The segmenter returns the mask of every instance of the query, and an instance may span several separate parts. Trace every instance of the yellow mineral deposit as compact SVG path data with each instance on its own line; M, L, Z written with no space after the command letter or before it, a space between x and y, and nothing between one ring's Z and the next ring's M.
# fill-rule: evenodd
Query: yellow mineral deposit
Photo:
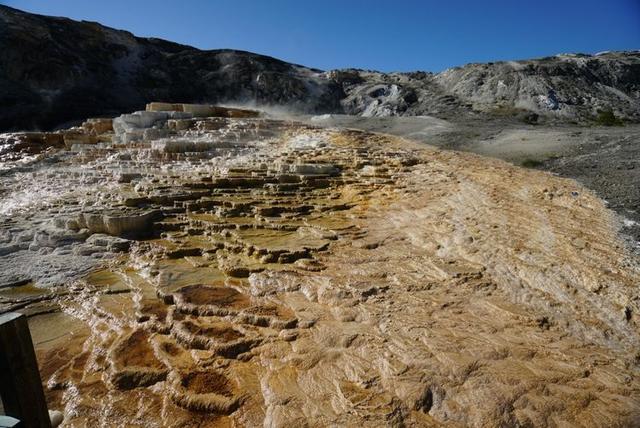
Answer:
M50 408L63 409L67 426L617 426L640 424L640 366L637 287L640 273L617 235L618 221L596 196L573 181L468 154L440 151L389 136L352 131L325 130L257 117L257 113L216 107L151 103L146 111L124 115L112 121L91 120L61 137L73 155L58 154L57 166L68 173L49 176L62 183L82 169L100 178L81 195L69 194L41 209L60 219L57 229L85 236L75 241L78 254L108 254L79 279L37 292L37 282L0 290L4 310L33 308L31 322ZM60 140L47 135L21 139L41 148L50 139L55 150L65 151Z

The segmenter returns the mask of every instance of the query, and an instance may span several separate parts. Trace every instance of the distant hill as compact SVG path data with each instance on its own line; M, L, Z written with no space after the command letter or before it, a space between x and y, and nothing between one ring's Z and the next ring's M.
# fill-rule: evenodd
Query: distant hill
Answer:
M148 101L227 103L248 103L259 106L280 106L300 113L342 113L377 116L386 115L433 115L448 118L468 115L518 115L530 112L560 120L582 121L595 117L599 110L612 110L617 117L636 121L640 120L640 52L620 52L597 55L563 55L535 60L466 65L436 74L423 72L405 73L385 73L356 70L338 70L327 72L288 63L266 56L235 50L203 50L158 39L136 37L129 32L108 28L97 23L31 14L0 5L0 130L49 129L68 122L92 116L113 115L142 108Z
M0 5L0 106L0 130L50 128L65 122L98 115L112 115L143 108L145 103L154 100L174 102L206 102L253 101L259 104L286 105L301 111L326 112L341 110L339 100L345 96L338 84L325 78L322 72L284 62L270 57L235 50L216 50L206 51L157 39L135 37L129 32L112 29L96 23L30 14Z
M382 73L351 70L336 74L347 80L343 87L348 96L341 102L349 112L376 115L396 114L405 115L456 115L466 111L471 111L498 116L532 113L560 120L573 121L584 121L597 117L600 111L610 111L620 118L636 121L640 120L640 52L613 52L594 55L576 54L566 54L538 59L466 65L449 69L437 74L420 72L412 73Z

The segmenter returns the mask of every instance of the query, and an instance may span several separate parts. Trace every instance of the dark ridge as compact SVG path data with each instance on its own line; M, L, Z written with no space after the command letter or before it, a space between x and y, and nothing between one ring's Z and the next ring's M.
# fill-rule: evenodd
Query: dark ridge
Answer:
M526 121L531 117L554 121L597 124L602 111L608 112L617 123L640 121L640 52L612 52L595 55L583 54L561 55L530 60L493 62L455 67L437 74L425 72L393 73L349 69L327 72L285 62L268 56L232 49L203 50L156 38L143 38L93 22L31 14L0 5L0 114L0 131L19 130L49 130L94 116L112 116L142 108L150 101L182 103L245 104L252 106L278 106L296 113L343 113L376 116L400 115L404 116L429 115L452 120L463 120L473 115L490 119L509 117Z

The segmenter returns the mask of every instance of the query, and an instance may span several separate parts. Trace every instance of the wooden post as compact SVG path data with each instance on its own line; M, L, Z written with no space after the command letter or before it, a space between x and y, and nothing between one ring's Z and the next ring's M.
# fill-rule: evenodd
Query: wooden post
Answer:
M7 313L0 316L0 395L6 415L19 419L24 427L45 428L50 428L51 426L34 349L26 318L23 314L16 313Z

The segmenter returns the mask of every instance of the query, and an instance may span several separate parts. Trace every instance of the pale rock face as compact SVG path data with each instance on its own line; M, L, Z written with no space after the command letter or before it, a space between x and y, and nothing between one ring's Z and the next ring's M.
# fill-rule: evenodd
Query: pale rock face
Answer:
M166 137L170 134L169 133L167 129L150 128L146 129L145 129L142 135L142 139L145 140L153 140L161 138Z
M105 233L114 236L134 236L143 237L152 234L152 222L162 216L161 212L157 210L135 213L116 213L110 214L85 212L80 214L77 220L80 227L88 230L92 233Z
M205 152L210 151L216 147L220 147L219 143L208 141L196 141L181 139L163 139L161 140L153 141L151 146L152 150L167 153L176 153L199 152Z
M104 247L108 251L115 252L128 251L131 245L131 241L122 238L98 233L94 233L88 239L87 237L86 243L99 247Z
M538 95L537 99L540 107L545 109L552 110L559 110L560 106L559 102L556 96L554 91L550 90L547 95Z
M312 136L301 134L303 135L297 135L289 139L287 143L288 147L294 150L308 150L321 148L326 147L328 143L323 137Z
M187 119L193 116L189 113L170 111L140 111L130 114L125 114L118 117L113 120L113 129L115 133L116 141L121 141L125 144L138 140L146 139L144 133L147 133L147 139L156 139L167 134L163 130L151 128L156 124L160 122L165 123L169 119Z

